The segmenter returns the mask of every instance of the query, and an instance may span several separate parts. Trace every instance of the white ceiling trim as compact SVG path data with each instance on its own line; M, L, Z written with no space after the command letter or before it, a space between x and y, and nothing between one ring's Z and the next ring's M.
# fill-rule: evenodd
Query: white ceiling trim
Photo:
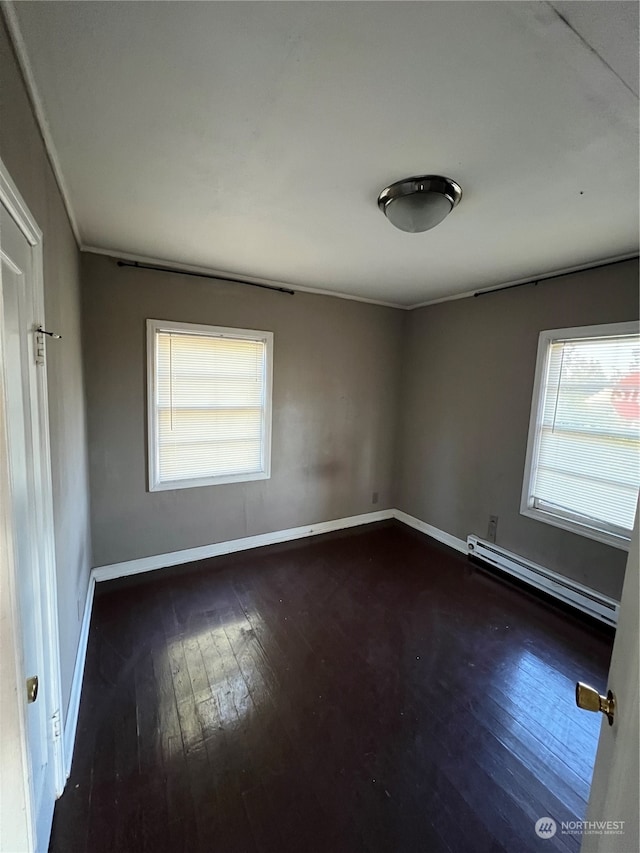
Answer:
M183 272L200 274L224 281L236 281L288 288L294 291L338 298L406 311L411 311L437 304L473 297L479 293L488 293L509 287L528 284L635 259L639 257L637 252L608 257L600 260L547 272L536 276L530 276L517 280L507 281L487 287L473 290L411 305L382 301L324 289L310 288L278 280L239 275L229 271L222 271L200 266L178 263L161 258L146 256L114 250L82 245L80 251L101 255L115 259L167 267L168 271L178 273Z
M637 259L639 256L637 252L632 252L624 254L605 258L600 260L551 271L535 276L531 276L494 285L484 288L479 288L461 293L443 297L432 300L405 306L408 311L446 302L472 297L480 293L486 293L511 287L545 280L605 266L629 260Z
M224 281L253 284L265 285L276 288L287 288L296 292L300 292L343 299L385 307L403 310L410 310L410 306L363 297L337 291L300 286L294 283L277 280L237 274L229 271L223 271L205 267L179 263L161 258L147 256L90 246L81 245L81 251L105 256L116 259L166 267L169 271L177 273L183 272L199 274Z
M66 183L38 89L33 72L12 0L1 0L0 4L23 78L31 101L34 113L52 169L54 173L76 242L80 248L82 243L77 219L72 206L69 191Z

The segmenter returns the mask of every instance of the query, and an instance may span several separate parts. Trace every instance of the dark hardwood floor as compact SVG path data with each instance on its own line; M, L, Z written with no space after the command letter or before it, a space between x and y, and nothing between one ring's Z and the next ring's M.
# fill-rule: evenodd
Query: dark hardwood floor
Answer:
M66 790L56 806L50 851L61 853L116 851L253 853L257 851L415 853L474 853L579 850L579 837L558 834L551 840L537 838L533 823L546 814L559 822L584 818L601 719L574 706L574 682L580 678L604 689L612 642L610 633L482 571L458 554L394 522L236 554L97 586L73 766Z

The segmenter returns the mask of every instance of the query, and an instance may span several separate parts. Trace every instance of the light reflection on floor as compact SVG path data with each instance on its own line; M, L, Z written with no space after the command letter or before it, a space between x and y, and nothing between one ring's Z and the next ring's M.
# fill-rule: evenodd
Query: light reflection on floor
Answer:
M261 658L254 653L257 642L255 629L264 626L258 612L251 612L252 630L246 630L247 616L227 619L215 626L207 626L169 640L163 652L164 664L170 668L174 680L185 668L184 677L193 683L198 680L205 685L194 697L200 725L184 725L181 718L182 741L186 750L193 748L215 730L224 730L228 736L237 731L240 724L259 711L265 696L265 680L259 664ZM159 719L168 718L173 711L174 695L164 693L159 696ZM253 654L243 654L244 644L253 644ZM197 680L194 670L200 668ZM182 709L178 706L179 716Z
M542 744L589 786L596 753L601 720L600 715L587 713L575 706L575 683L542 658L525 649L519 649L507 656L498 676L500 697L505 709L504 721L506 726L521 738L524 730L528 732L532 743L539 749ZM532 707L535 711L532 718Z

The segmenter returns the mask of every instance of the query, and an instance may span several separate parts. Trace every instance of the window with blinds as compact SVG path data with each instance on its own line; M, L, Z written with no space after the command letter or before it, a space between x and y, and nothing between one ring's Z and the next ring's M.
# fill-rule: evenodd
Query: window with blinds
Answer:
M634 522L640 482L640 337L637 324L616 324L611 326L591 327L543 332L540 337L522 510L525 514L620 547L627 547Z
M270 473L271 371L272 333L148 320L149 470L150 490L171 489L262 479L268 478Z

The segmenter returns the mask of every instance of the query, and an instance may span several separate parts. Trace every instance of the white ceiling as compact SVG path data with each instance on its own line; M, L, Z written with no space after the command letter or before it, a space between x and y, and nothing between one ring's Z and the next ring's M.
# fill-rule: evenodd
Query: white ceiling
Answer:
M541 2L232 2L21 2L13 7L14 36L23 40L22 60L27 62L53 151L83 246L408 305L638 252L638 12L636 2L555 2L554 6ZM416 236L395 230L377 209L376 197L384 185L409 175L440 173L459 181L465 191L459 207L436 229Z

